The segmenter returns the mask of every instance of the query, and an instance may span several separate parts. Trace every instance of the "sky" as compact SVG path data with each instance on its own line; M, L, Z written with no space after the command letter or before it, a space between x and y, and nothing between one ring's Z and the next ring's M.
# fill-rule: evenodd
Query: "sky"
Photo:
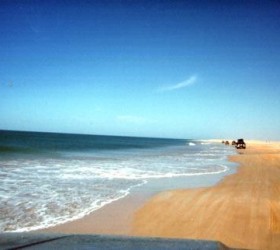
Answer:
M125 0L105 1L26 1L0 0L0 129L15 130L111 135L202 139L217 138L280 140L280 3L276 1L161 1L131 1Z

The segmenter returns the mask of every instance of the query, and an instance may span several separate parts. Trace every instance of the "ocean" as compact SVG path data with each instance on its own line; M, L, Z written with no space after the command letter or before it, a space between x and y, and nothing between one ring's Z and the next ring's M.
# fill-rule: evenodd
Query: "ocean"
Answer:
M227 161L227 156L235 152L232 147L227 147L222 144L188 139L169 139L111 136L67 134L30 132L0 131L0 232L21 232L42 229L80 218L110 203L129 195L136 188L143 187L154 180L173 178L186 177L186 182L197 176L216 175L229 172L231 163Z

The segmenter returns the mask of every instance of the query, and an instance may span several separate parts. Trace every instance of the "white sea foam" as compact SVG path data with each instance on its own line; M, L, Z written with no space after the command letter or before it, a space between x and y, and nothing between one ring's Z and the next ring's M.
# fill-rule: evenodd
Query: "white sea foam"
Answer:
M220 146L192 144L193 148L184 146L166 150L151 150L145 153L138 151L131 154L111 154L110 151L107 155L74 154L56 158L45 157L37 158L21 158L0 160L0 176L2 183L0 190L0 231L11 232L21 232L41 229L80 218L110 203L127 196L133 188L143 185L153 179L209 175L218 174L228 171L226 156L231 150Z
M146 182L142 182L144 183L138 185L132 186L126 190L120 190L118 196L114 198L109 198L105 200L98 200L98 199L93 202L90 207L85 208L69 218L69 214L65 215L67 216L60 216L54 217L48 216L44 216L45 214L41 212L40 214L45 217L43 222L39 225L30 226L18 228L14 230L8 231L11 232L26 232L31 231L38 230L51 227L64 223L74 221L81 218L113 202L123 198L127 196L132 188L143 185Z

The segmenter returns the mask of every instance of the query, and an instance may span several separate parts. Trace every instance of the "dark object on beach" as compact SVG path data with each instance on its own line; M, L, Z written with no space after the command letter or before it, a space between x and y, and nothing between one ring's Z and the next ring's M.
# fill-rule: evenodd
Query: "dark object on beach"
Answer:
M227 141L226 140L225 145L229 145L229 141Z
M226 141L222 141L223 145L225 142Z
M147 238L113 236L97 235L76 235L54 234L43 234L21 233L5 233L0 235L0 249L22 249L22 248L47 250L48 249L89 249L96 250L94 249L119 250L158 250L170 249L177 250L193 250L197 249L214 250L228 250L232 249L217 241L199 240L171 239L157 238Z
M235 146L237 149L246 149L246 145L243 139L238 139Z
M232 145L236 145L236 141L232 141Z

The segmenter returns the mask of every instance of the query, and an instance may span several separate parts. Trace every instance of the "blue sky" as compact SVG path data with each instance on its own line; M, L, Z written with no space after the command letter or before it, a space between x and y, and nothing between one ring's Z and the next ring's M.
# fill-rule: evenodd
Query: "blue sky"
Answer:
M250 139L280 140L280 8L280 4L274 1L136 1L117 1L0 1L0 129L137 136L187 138L235 138L242 137Z

